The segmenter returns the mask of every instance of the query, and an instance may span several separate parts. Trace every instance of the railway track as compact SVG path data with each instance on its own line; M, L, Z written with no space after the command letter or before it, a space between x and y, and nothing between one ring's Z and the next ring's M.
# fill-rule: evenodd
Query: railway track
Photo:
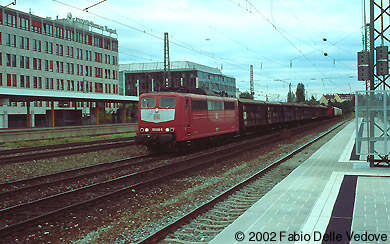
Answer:
M13 149L0 151L0 164L5 164L21 162L25 161L42 159L61 156L72 154L76 154L107 149L122 147L128 146L135 145L134 138L120 138L118 139L112 139L95 141L87 142L77 142L73 143L52 145L35 147Z
M229 146L207 153L164 165L122 176L111 180L82 187L64 192L37 200L5 208L0 210L0 239L17 231L42 221L47 220L84 207L97 204L105 199L112 198L123 193L134 193L148 185L158 183L162 180L171 178L189 171L190 170L203 165L208 165L217 161L228 159L238 154L271 142L272 141L277 141L279 137L279 132L277 135L273 134L254 140L247 142L243 142L240 146L234 145ZM305 128L294 129L295 133Z
M190 170L203 165L208 165L214 162L230 158L244 151L241 149L245 147L245 151L250 150L263 144L278 140L280 134L278 133L255 139L257 142L253 140L242 142L238 148L237 145L229 145L223 148L189 158L153 168L122 176L111 180L82 187L33 201L6 208L0 210L0 236L2 237L32 224L64 214L89 205L94 205L103 200L127 192L135 192L139 189L141 189L148 185L157 183L165 179L171 178L177 175L181 175Z
M194 210L150 235L146 238L137 242L138 244L151 243L195 243L190 240L183 240L194 236L189 233L195 233L202 234L206 236L212 233L216 234L226 227L245 211L261 197L260 191L264 184L259 183L258 179L273 170L282 163L331 132L346 122L341 122L302 146L257 172L250 177L222 193L213 199L196 208ZM207 217L203 217L203 213L207 213ZM201 240L198 243L208 243ZM302 129L296 130L301 132ZM192 220L192 224L187 224L191 222Z
M69 188L71 184L76 184L75 188L81 185L88 185L94 177L100 177L105 178L118 177L118 175L122 175L126 172L134 170L135 167L142 165L145 167L150 163L157 161L166 159L168 156L159 156L146 154L128 158L117 160L111 162L82 167L48 174L19 180L10 182L0 183L0 201L2 204L0 208L4 208L8 207L14 203L22 203L26 201L25 199L31 200L31 195L38 194L39 196L53 194L53 192L61 192L61 188Z

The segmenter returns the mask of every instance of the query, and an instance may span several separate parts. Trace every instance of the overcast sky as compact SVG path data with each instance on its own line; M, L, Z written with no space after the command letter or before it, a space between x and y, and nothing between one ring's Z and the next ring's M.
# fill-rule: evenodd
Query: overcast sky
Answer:
M324 0L320 1L306 0L140 0L108 0L88 9L88 13L82 10L102 0L17 0L17 4L9 7L31 13L41 17L66 18L68 11L75 17L90 20L97 24L117 30L119 43L119 63L163 62L164 32L169 32L171 61L190 61L209 66L221 68L224 74L236 78L238 88L242 91L249 91L249 66L254 65L254 75L256 99L265 100L266 96L271 100L286 101L290 82L294 92L298 83L303 83L309 97L313 95L318 99L325 93L347 93L365 89L364 83L357 80L356 53L362 49L362 2L354 0ZM2 0L2 5L10 4L13 0Z

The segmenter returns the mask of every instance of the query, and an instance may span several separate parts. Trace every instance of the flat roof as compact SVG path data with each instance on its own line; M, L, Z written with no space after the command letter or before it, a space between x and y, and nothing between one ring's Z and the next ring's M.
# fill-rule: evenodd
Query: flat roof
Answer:
M0 98L9 98L9 100L13 102L32 101L38 100L51 101L87 101L110 102L135 102L140 99L136 96L125 96L112 94L88 93L84 93L68 91L45 90L31 89L9 88L0 87Z
M170 63L170 72L179 71L199 71L212 74L230 77L223 74L220 69L207 66L188 61L174 61ZM154 62L152 63L139 63L123 64L119 64L119 70L124 71L129 73L152 72L159 72L164 71L164 62Z

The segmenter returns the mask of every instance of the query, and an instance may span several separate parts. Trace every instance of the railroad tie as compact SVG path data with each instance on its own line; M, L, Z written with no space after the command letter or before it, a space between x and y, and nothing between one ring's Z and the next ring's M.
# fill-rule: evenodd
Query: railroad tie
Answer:
M231 208L240 209L248 209L252 204L253 203L243 202L229 202L225 203L224 201L224 206L233 207Z
M216 210L211 210L215 213L217 213L227 215L240 215L242 214L242 210L232 210L228 209L230 210L225 212L218 211L218 209ZM225 210L220 208L219 208L219 210Z
M212 228L217 228L217 229L221 228L225 228L227 226L224 224L214 224L200 223L196 223L194 224L199 225L203 227Z
M176 239L167 238L162 241L158 243L173 243L188 244L195 244L193 243L200 244L207 244L210 242L199 242L187 241Z
M232 220L232 221L236 219L238 217L226 216L221 217L223 216L218 216L214 214L210 213L208 213L208 216L215 218L222 219L220 218L224 218L224 219L228 220L228 219ZM223 214L226 215L226 213Z
M194 228L187 228L185 229L193 232L206 233L214 233L218 232L219 234L220 230L206 230Z
M228 220L215 220L203 218L196 219L199 221L203 221L215 223L219 224L218 223L222 225L223 224L229 224L232 222ZM231 218L232 220L234 219L232 218Z

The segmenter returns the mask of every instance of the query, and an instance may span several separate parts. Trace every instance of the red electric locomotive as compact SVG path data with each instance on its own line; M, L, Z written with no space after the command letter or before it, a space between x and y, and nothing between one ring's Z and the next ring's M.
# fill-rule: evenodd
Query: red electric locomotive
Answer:
M239 133L238 104L237 99L231 98L183 93L165 92L167 93L147 93L140 96L139 104L138 127L139 128L136 139L137 144L146 145L149 150L157 151L165 149L171 149L185 145L192 141L207 137L208 138L224 134Z

